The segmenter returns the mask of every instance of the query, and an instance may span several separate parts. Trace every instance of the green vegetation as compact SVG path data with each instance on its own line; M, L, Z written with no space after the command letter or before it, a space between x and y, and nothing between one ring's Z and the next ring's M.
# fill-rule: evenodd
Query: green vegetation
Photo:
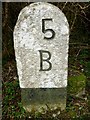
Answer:
M3 115L6 115L7 113L7 119L12 118L13 115L14 117L15 118L19 118L24 116L25 114L25 112L23 108L22 109L22 105L19 96L20 98L20 93L19 84L17 80L16 81L6 82L3 84L3 95L4 93L3 98L4 96L3 103Z
M79 75L75 76L70 76L68 80L68 92L71 94L75 94L73 95L81 94L79 93L83 92L84 88L85 90L86 82L86 76L84 74L80 73Z

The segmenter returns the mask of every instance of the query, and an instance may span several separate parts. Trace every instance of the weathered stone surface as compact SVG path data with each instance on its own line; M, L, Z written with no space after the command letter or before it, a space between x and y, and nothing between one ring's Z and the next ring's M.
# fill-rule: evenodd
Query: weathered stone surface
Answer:
M43 112L43 110L48 110L50 107L50 110L54 110L60 108L62 109L60 110L64 110L66 106L66 89L68 88L22 88L21 91L22 100L21 98L23 106L25 109L25 110L31 112L33 109L35 112L40 111L38 112Z
M69 31L69 26L67 20L65 16L60 9L51 4L47 3L40 2L38 3L34 3L24 8L20 13L14 30L14 45L18 71L20 86L22 88L63 88L67 86L67 81L68 61L68 51ZM43 65L42 67L44 70L43 72L41 69L41 61ZM41 53L41 50L46 51L46 52ZM51 64L51 68L49 71L48 68L50 68L50 63ZM55 32L55 34L53 38L50 37L52 37ZM44 19L49 19L47 20L42 20ZM51 29L52 30L47 30L47 29ZM51 38L52 39L47 39L47 38ZM55 31L54 32L54 33L51 32ZM46 72L45 70L46 68Z

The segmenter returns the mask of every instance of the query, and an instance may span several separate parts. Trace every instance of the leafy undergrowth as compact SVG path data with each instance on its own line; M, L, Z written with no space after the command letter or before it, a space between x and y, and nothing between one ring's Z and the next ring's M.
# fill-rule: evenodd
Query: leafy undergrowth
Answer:
M31 113L27 113L23 108L22 103L20 101L20 90L18 80L14 80L16 81L9 82L5 82L3 85L4 89L3 90L4 95L3 98L3 119L17 120L19 119L23 120L27 119L40 120L46 119L44 120L58 120L62 119L66 120L69 119L86 120L88 119L89 120L90 116L88 106L88 102L87 95L84 96L84 98L77 97L68 95L67 101L67 105L66 110L62 111L61 110L59 107L56 109L50 110L52 109L48 108L47 109L45 112L43 109L43 112L39 112L31 111Z

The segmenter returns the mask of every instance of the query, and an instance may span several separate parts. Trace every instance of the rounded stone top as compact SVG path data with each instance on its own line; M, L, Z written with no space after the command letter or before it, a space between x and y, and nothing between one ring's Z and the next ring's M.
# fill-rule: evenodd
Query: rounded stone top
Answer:
M37 2L29 5L22 9L18 17L18 18L14 31L14 45L18 72L20 84L20 87L25 88L57 88L66 87L67 85L67 72L68 62L67 64L68 58L68 53L69 33L69 27L68 22L63 12L57 7L51 4L44 2Z

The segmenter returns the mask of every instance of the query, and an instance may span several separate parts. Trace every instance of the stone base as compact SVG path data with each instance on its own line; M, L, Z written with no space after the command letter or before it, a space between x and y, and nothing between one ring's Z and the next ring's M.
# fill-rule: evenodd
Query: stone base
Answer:
M61 108L61 110L64 110L66 106L66 98L67 92L66 88L21 88L22 103L25 110L29 112L33 111L32 110L40 112L42 112L42 110L46 110L48 109L52 110L54 109Z

